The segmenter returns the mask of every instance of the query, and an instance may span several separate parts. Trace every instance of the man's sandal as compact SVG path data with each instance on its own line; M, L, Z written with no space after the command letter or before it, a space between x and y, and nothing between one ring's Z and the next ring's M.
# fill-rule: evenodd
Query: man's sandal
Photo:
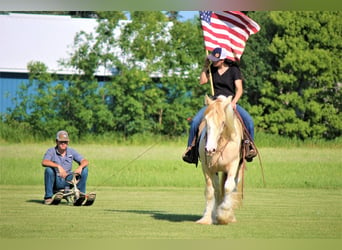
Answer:
M92 192L91 192L87 194L86 195L86 202L82 205L86 206L89 206L93 204L96 198L96 193Z
M84 201L86 197L84 194L80 194L80 197L74 202L74 206L81 206Z
M52 198L48 199L45 199L44 204L49 205L58 205L61 201L63 197L63 193L62 192L58 192L54 194Z

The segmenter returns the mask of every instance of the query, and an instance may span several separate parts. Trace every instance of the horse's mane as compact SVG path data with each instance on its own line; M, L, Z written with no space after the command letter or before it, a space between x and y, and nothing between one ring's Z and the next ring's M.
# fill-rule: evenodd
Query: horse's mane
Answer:
M231 135L236 133L235 120L236 119L234 111L232 107L229 102L228 106L226 106L225 111L226 119L225 123L227 127L227 134L231 136Z
M216 124L218 124L220 119L224 119L225 125L226 126L225 135L230 137L233 133L236 133L236 129L234 123L235 116L234 111L231 105L230 105L232 98L230 95L227 99L227 97L221 95L219 96L218 96L216 100L212 100L208 97L206 101L208 105L204 115L206 116L210 113L213 112L217 115L213 115Z

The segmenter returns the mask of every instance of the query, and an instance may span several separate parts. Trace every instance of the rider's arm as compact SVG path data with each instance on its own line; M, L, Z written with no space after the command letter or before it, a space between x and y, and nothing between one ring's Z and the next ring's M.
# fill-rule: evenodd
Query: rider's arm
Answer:
M204 84L208 82L208 78L209 78L207 71L207 69L204 69L204 67L200 75L200 84Z
M242 81L241 79L237 79L236 81L235 79L235 94L233 99L231 103L232 106L235 110L236 105L238 101L241 97L243 93L243 88Z
M198 83L203 84L204 84L208 82L209 76L208 69L210 65L210 63L209 59L206 58L205 61L204 65L200 74L200 82Z

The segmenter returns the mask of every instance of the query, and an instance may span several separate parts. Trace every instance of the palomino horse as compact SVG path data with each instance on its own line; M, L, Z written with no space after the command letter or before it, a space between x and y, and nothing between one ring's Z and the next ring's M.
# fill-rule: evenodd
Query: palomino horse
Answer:
M241 156L240 152L243 135L242 125L236 116L233 109L230 104L231 97L227 98L223 96L219 96L215 101L206 96L206 101L208 106L204 115L205 126L200 136L199 149L199 155L206 184L205 191L206 205L203 217L196 222L202 224L226 224L236 221L233 209L237 207L242 200L242 188L243 169ZM222 172L221 185L219 179L219 172Z

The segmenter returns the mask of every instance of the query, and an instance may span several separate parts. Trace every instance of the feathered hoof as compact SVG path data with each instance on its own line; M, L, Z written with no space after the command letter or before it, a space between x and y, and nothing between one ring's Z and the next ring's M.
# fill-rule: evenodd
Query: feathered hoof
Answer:
M217 224L220 225L226 225L230 222L228 220L224 219L217 219Z
M231 209L229 210L219 210L219 212L216 218L217 224L221 225L225 225L230 223L234 223L237 222L236 218L234 214Z
M228 224L237 222L236 218L234 216L233 218L229 217L230 218L217 218L217 224L220 225L226 225Z
M211 225L212 223L212 221L208 219L204 218L202 218L198 220L197 219L196 224L208 225Z

